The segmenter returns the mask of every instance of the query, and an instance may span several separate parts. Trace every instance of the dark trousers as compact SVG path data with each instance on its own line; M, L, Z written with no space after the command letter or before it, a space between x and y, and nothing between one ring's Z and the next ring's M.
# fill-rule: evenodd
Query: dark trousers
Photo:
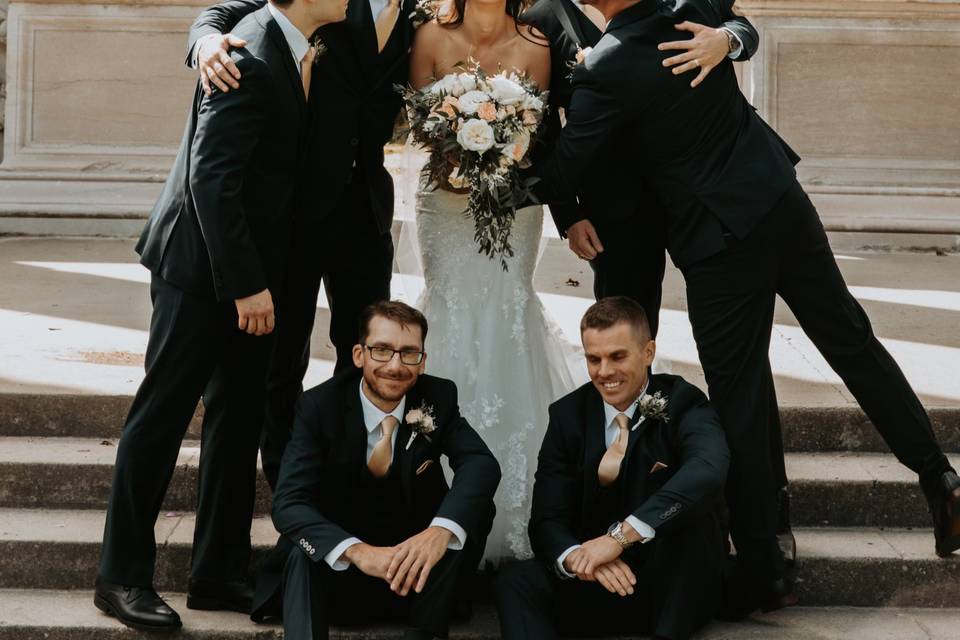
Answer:
M842 379L899 460L919 475L924 485L950 467L935 438L926 413L896 363L876 338L865 312L849 292L837 266L816 210L797 182L758 227L744 241L732 241L725 251L684 269L689 315L711 398L725 428L732 455L726 495L731 512L731 532L742 566L754 580L767 581L781 572L782 559L776 544L776 494L779 484L777 465L771 460L770 429L771 376L768 355L776 295L780 295L793 312L803 330Z
M465 548L460 551L448 551L432 570L423 591L419 594L412 592L405 597L393 593L386 581L365 575L352 565L345 571L334 571L321 559L315 562L298 548L294 548L288 556L283 573L283 611L284 637L288 640L326 640L329 636L329 625L364 626L387 621L406 625L409 637L447 637L454 605L459 595L458 590L468 576L472 576L482 553L482 542L479 547L468 538Z
M281 456L290 437L295 404L302 390L302 382L309 363L311 334L314 326L320 283L324 284L331 315L330 338L336 350L336 372L352 365L352 348L357 343L360 312L369 304L389 298L394 249L391 233L379 233L363 179L355 178L347 188L340 203L320 224L304 223L295 236L290 268L277 305L277 340L270 367L266 413L261 450L262 467L269 484L275 490Z
M665 240L656 229L651 229L647 220L638 216L599 227L596 231L605 250L589 262L594 274L594 295L597 300L613 296L627 296L642 305L647 313L653 338L657 335L662 295L662 284L665 267Z
M194 580L221 582L245 578L250 552L250 528L254 503L257 453L264 406L266 373L273 341L272 336L251 336L238 330L234 302L218 302L185 293L154 275L150 283L153 306L145 363L146 375L134 399L120 440L108 508L99 572L108 581L130 586L150 586L153 580L156 551L154 527L178 457L180 445L201 396L206 407L202 427L197 516L193 545L191 575Z
M562 637L595 637L642 634L677 640L684 640L711 619L720 606L722 545L716 524L711 520L705 525L696 524L656 539L637 549L637 556L631 557L632 550L623 555L637 578L634 594L623 597L609 592L597 582L585 582L575 578L561 579L556 572L554 561L547 564L538 560L523 561L501 567L496 583L495 595L503 640L549 640Z

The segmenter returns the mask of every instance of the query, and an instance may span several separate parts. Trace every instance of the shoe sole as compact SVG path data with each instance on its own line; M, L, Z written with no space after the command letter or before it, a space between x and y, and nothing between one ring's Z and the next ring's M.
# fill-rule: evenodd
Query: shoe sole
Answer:
M186 603L187 608L192 610L215 611L230 611L250 615L250 607L243 608L243 607L222 599L188 595Z
M956 489L949 498L947 504L947 512L946 516L951 525L947 537L941 541L937 546L937 555L941 557L947 557L960 548L960 489Z
M152 632L173 632L179 630L182 626L182 622L172 625L151 625L133 621L126 619L117 613L113 606L105 599L100 596L95 594L94 603L97 608L108 615L115 618L123 624L136 630Z

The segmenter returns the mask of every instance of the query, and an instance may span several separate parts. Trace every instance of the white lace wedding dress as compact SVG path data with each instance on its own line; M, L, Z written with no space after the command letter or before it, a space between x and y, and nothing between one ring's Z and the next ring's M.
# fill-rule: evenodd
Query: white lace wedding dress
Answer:
M558 327L548 317L533 287L533 275L538 260L544 213L539 205L518 210L510 238L515 255L507 260L508 272L502 269L500 261L479 253L474 237L474 221L464 214L468 197L439 189L431 191L421 188L416 195L416 230L426 287L418 305L428 318L429 328L426 344L428 373L456 381L462 414L480 434L499 461L503 476L495 498L497 515L483 558L491 562L532 557L527 532L532 485L540 446L546 428L548 405L586 381L586 372L572 346L565 341Z

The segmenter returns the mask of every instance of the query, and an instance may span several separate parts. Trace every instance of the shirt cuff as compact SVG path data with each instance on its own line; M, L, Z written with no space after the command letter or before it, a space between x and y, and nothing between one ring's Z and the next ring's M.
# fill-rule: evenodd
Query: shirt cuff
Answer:
M739 36L733 31L725 27L721 27L720 29L731 35L735 43L735 45L728 54L729 59L736 59L741 55L743 48L742 42Z
M655 530L647 524L632 515L628 515L625 520L642 538L641 544L645 544L654 538L656 534Z
M565 559L575 550L581 548L581 545L574 545L563 552L559 557L556 563L556 569L561 578L576 578L575 574L571 574L565 569L564 565Z
M449 531L453 534L453 538L448 545L448 550L458 551L463 549L467 538L467 533L460 525L453 521L446 518L439 517L435 517L431 522L430 526L440 527Z
M357 537L351 537L346 539L339 544L330 552L324 557L324 561L335 571L344 571L349 568L351 563L343 557L344 552L350 547L362 543Z

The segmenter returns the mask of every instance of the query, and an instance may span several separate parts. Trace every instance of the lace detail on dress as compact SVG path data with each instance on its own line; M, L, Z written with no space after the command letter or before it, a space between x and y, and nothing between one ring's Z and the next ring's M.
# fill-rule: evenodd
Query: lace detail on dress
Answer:
M467 197L443 191L421 191L417 193L416 226L426 288L419 305L429 320L427 372L456 381L463 415L481 435L502 466L502 479L495 498L498 515L487 543L485 559L495 562L532 557L527 531L535 465L548 417L548 405L575 387L568 359L571 351L555 324L549 321L532 284L539 251L543 212L540 206L518 210L511 235L515 254L507 260L508 271L503 271L499 262L479 253L474 238L473 221L463 214Z

